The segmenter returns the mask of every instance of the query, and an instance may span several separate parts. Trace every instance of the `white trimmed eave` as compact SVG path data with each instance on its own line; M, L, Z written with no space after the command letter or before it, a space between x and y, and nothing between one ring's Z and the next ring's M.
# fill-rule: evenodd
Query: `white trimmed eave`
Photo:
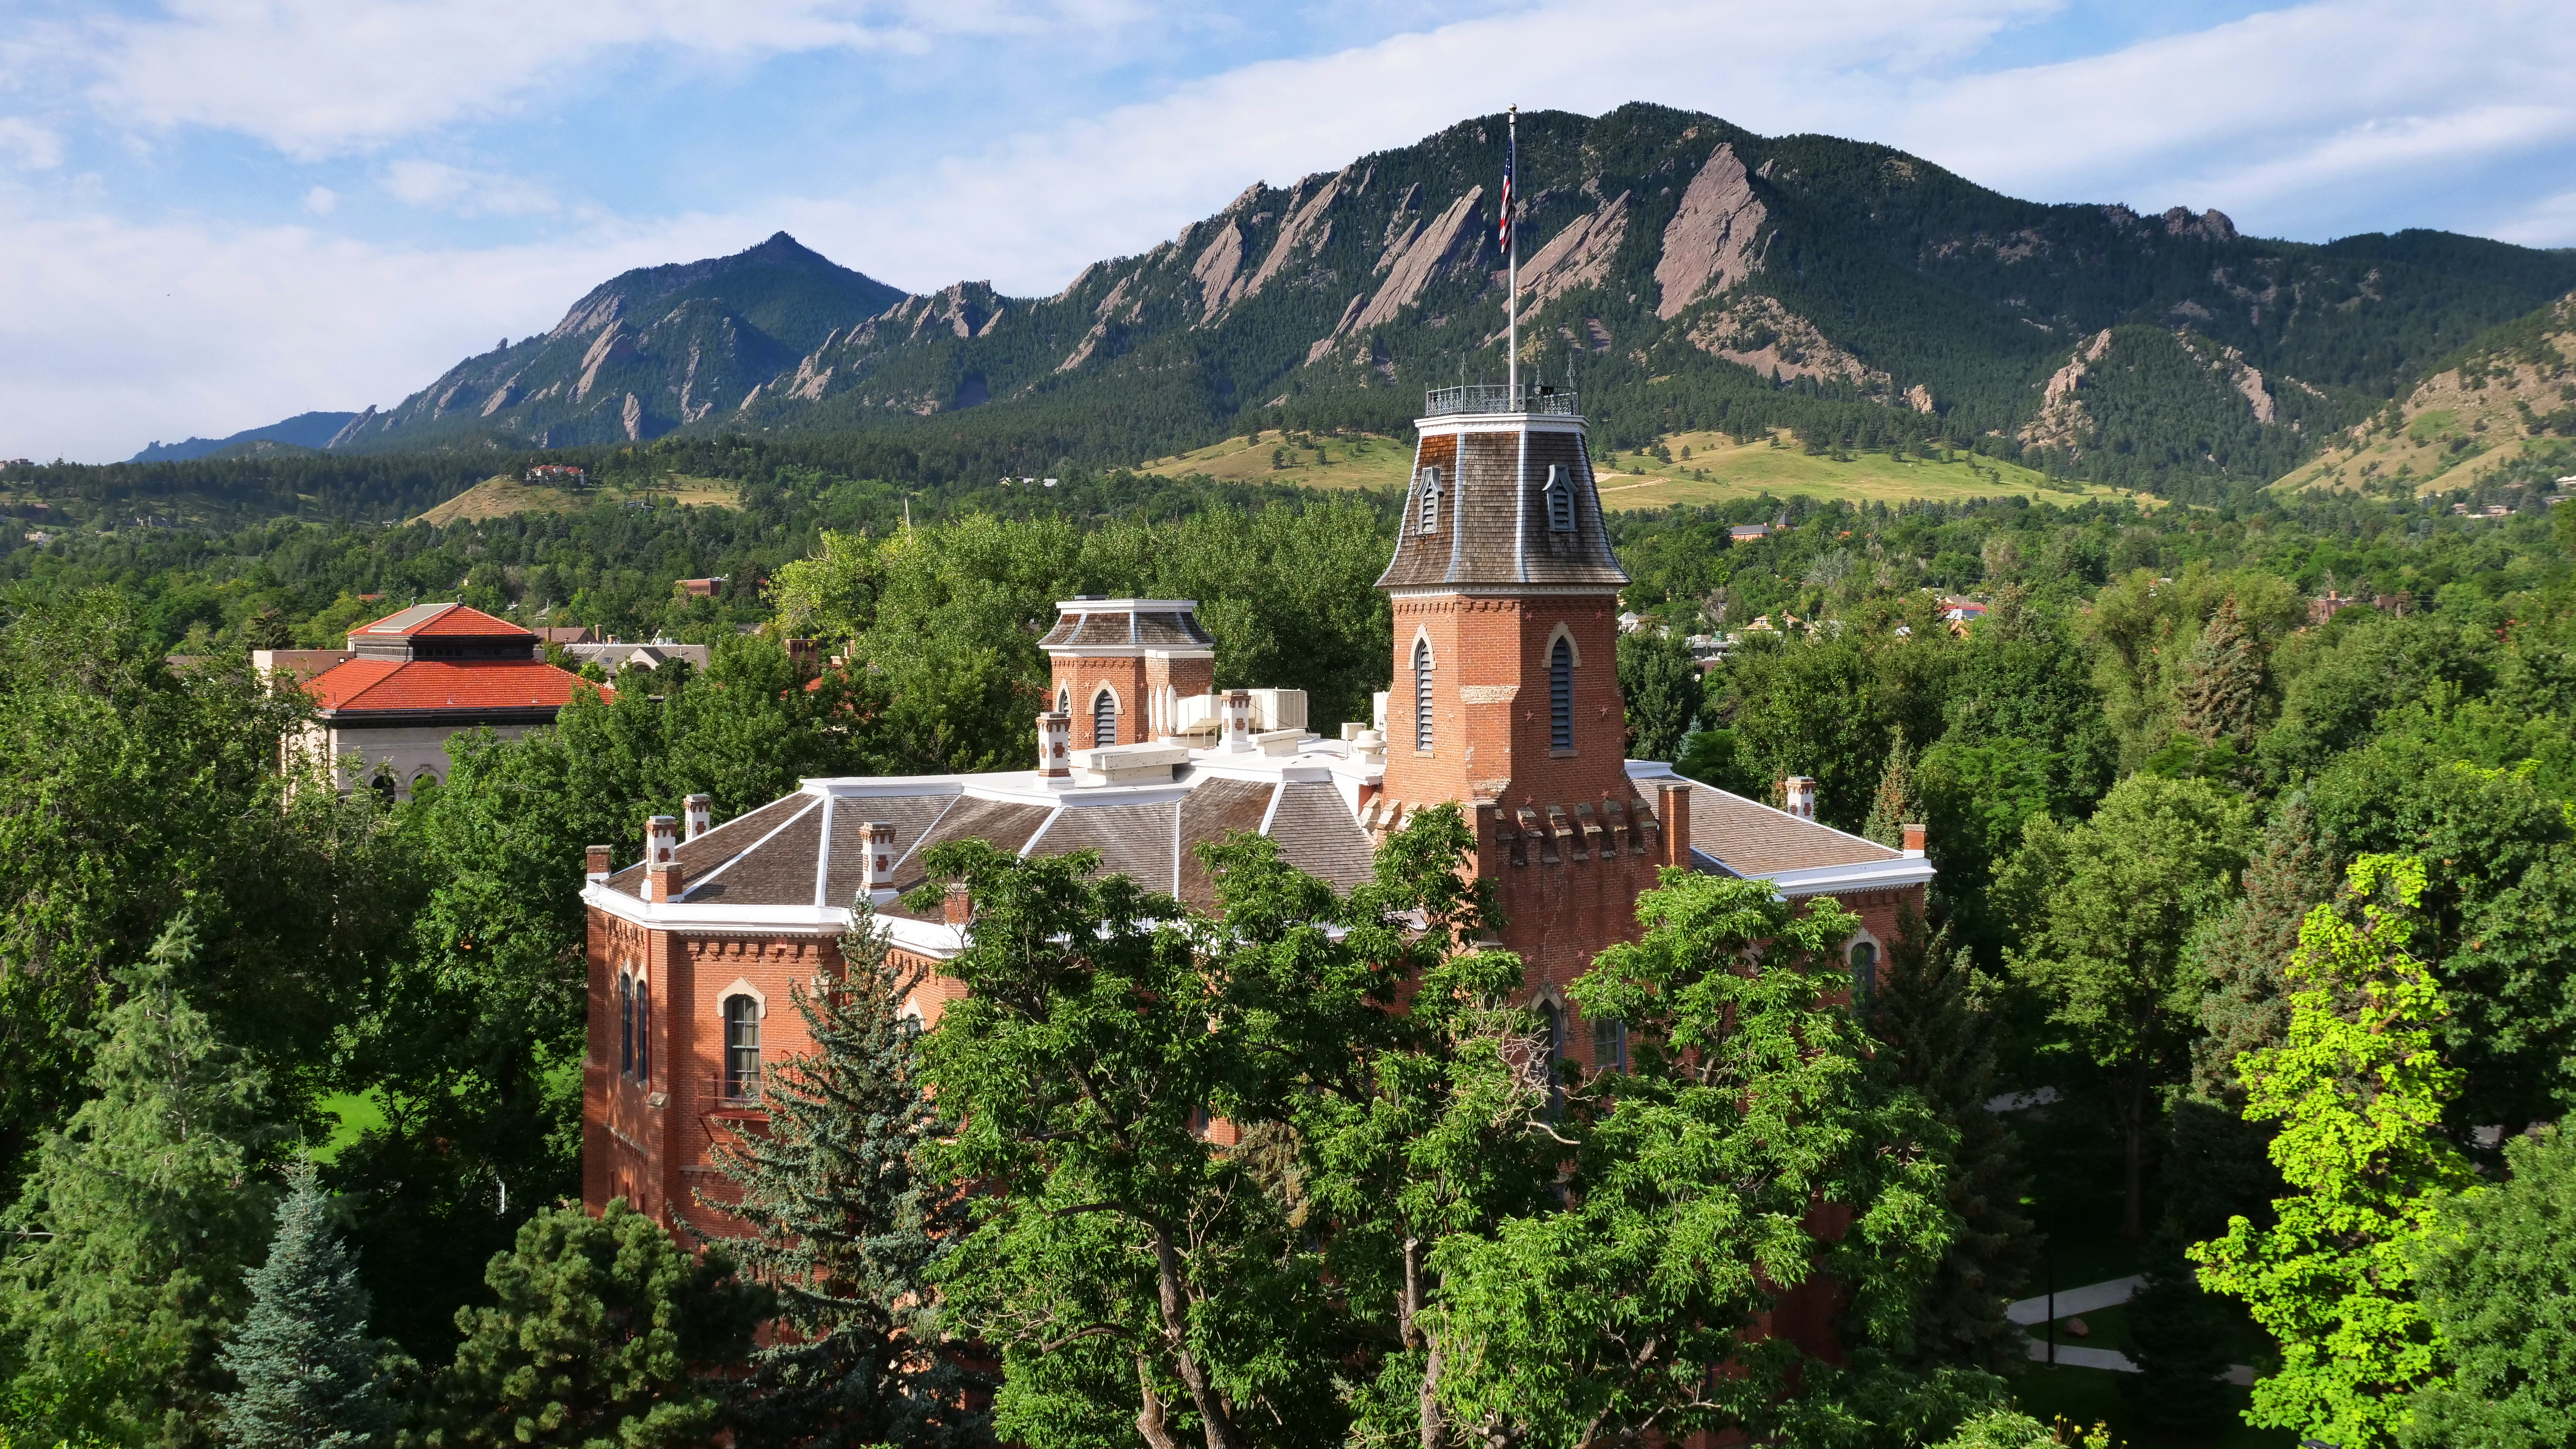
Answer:
M800 905L736 905L647 902L594 881L583 888L584 904L647 929L683 932L741 932L838 936L850 930L854 914L849 908ZM964 933L943 923L880 915L877 919L895 946L918 955L942 960L953 958L964 948Z
M1747 873L1746 878L1770 881L1783 895L1791 898L1926 885L1937 875L1929 861L1921 857L1902 857L1894 859L1763 873Z

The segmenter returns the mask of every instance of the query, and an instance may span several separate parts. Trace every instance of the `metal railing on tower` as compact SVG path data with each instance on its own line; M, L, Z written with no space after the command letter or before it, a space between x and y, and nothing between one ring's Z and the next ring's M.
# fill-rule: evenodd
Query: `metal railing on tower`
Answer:
M1514 413L1567 416L1580 414L1578 395L1573 389L1544 385L1525 385L1515 388L1508 385L1472 384L1428 390L1426 408L1429 417L1463 414Z

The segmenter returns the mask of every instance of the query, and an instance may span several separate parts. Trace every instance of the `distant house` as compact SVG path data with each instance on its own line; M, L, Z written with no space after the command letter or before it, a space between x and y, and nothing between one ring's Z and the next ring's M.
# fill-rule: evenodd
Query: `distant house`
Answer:
M1729 530L1730 541L1739 542L1757 541L1766 537L1772 530L1772 525L1761 523L1734 525Z
M2362 605L2364 601L2357 597L2344 595L2330 588L2324 595L2307 601L2309 622L2312 626L2323 625L2336 614L2346 609Z
M1945 620L1954 623L1971 623L1984 617L1988 611L1988 606L1973 599L1961 596L1948 596L1941 599L1942 616Z
M580 663L595 663L612 676L626 668L653 669L672 659L684 660L692 669L703 670L711 660L710 645L686 644L659 638L648 642L586 642L567 645L564 651L568 657Z
M707 578L681 579L675 583L675 590L685 596L695 598L713 598L721 594L729 580L729 576L716 576Z
M543 646L565 647L595 642L596 637L590 627L577 626L546 626L533 629Z
M555 464L540 464L529 467L524 476L526 481L533 484L564 487L581 487L586 485L586 471L578 466Z

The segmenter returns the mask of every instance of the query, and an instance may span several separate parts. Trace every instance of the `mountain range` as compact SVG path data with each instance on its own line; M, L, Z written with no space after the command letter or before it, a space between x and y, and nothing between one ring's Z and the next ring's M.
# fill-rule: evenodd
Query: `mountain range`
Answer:
M304 413L271 425L245 430L221 439L190 437L174 445L153 441L128 461L136 463L171 462L208 457L257 456L280 445L297 450L322 449L360 415L348 412L315 411Z
M2185 495L2271 481L2398 397L2481 335L2576 290L2576 250L2543 251L2431 230L2359 235L2319 245L2244 237L2221 212L2017 201L1887 146L1816 136L1764 137L1705 115L1636 103L1597 117L1542 111L1521 118L1522 363L1552 382L1572 379L1603 434L1627 444L1686 428L1793 429L1812 446L1967 446L2084 476ZM1092 263L1053 297L1011 297L973 280L913 295L831 262L782 233L738 255L626 273L591 291L548 332L463 361L395 407L359 413L326 440L331 451L565 447L648 439L673 432L867 430L1012 433L1034 457L1131 464L1253 427L1334 423L1400 429L1429 386L1502 377L1504 265L1494 222L1506 133L1491 116L1278 188L1262 183L1143 254Z

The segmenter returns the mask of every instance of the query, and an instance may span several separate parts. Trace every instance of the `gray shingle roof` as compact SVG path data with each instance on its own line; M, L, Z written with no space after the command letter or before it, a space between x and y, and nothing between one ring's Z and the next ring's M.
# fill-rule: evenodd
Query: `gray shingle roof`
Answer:
M1571 429L1425 431L1419 445L1412 489L1408 492L1394 556L1377 585L1382 588L1466 587L1528 584L1622 586L1630 581L1610 549L1582 433ZM1573 490L1574 529L1558 533L1550 528L1546 490L1551 467L1563 468ZM1440 495L1432 532L1421 531L1422 499L1428 473L1435 468Z

